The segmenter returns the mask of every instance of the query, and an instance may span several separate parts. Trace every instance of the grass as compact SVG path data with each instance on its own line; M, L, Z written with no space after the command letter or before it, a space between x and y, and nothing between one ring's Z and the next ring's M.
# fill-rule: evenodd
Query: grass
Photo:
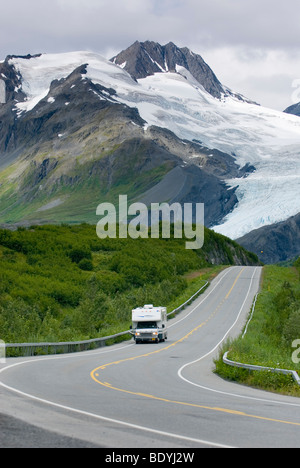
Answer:
M0 222L7 223L15 223L24 220L30 221L41 220L48 223L81 223L86 222L94 224L100 219L96 216L96 208L100 203L108 201L116 204L120 193L128 194L128 200L132 200L145 191L154 184L160 181L169 169L167 165L162 165L139 175L138 179L133 177L134 172L129 170L121 183L121 170L114 175L115 179L113 185L109 187L99 184L99 174L89 175L94 163L89 162L76 168L72 176L79 179L74 185L70 183L58 181L48 187L39 188L29 183L25 187L32 186L31 193L26 188L26 192L16 186L15 182L6 183L6 192L0 195ZM62 204L54 208L43 211L38 211L41 207L58 198L62 200Z
M168 313L174 310L178 307L183 304L208 282L209 283L224 269L228 267L224 265L218 265L214 266L195 271L189 271L184 277L187 282L187 286L183 292L175 300L171 301L168 305Z
M231 367L223 363L222 358L224 352L229 350L228 358L233 361L267 367L294 370L300 373L300 364L293 362L293 341L300 338L300 295L299 264L292 267L282 267L274 265L264 266L261 288L256 304L254 313L244 336L237 339L224 345L216 362L216 372L221 376L227 379L266 390L300 397L300 387L291 376L286 376L268 371L252 371Z
M128 329L131 322L131 310L136 307L148 303L167 306L169 312L183 303L231 261L231 255L227 256L224 247L230 245L230 241L208 231L203 249L193 250L185 250L185 239L99 239L96 234L95 224L65 225L32 226L28 229L20 228L16 231L0 230L0 338L8 343L80 341L114 334ZM219 261L219 265L214 266L206 259L213 250L218 259L222 257L225 261ZM243 256L249 255L243 250Z

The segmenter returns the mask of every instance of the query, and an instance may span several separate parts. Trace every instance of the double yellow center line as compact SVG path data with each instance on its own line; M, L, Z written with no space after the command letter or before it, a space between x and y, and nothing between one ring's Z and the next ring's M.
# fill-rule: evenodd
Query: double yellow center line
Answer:
M111 366L121 364L125 362L132 361L163 352L177 345L185 340L202 327L207 324L207 322L213 318L221 306L229 297L242 273L245 268L243 268L236 277L232 286L224 298L219 304L211 315L203 322L177 341L151 352L140 355L111 362L100 366L94 369L90 374L92 379L97 383L104 387L117 391L141 397L149 398L155 400L169 403L179 405L203 409L212 411L216 411L224 413L262 420L298 426L300 426L300 423L264 417L245 413L246 412L237 411L225 408L207 406L164 398L149 394L136 392L113 386L113 385L108 382L100 380L100 373Z

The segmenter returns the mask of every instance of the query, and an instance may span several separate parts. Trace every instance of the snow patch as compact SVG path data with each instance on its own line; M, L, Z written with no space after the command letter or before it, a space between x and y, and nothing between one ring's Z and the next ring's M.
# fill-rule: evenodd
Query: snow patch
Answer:
M65 78L81 65L86 63L90 63L90 70L96 70L92 74L96 80L107 83L110 75L115 77L115 85L118 81L117 76L122 82L122 76L126 76L125 80L133 81L126 71L113 64L97 54L79 51L77 52L58 54L43 54L38 57L33 57L29 59L15 58L10 59L9 63L13 65L22 78L22 90L26 96L26 101L16 104L17 109L21 112L27 112L33 109L41 99L45 98L49 92L51 83L54 80ZM82 77L85 79L86 75Z
M87 73L82 79L89 79L95 83L115 90L114 100L139 110L141 118L145 120L144 131L151 125L167 128L183 139L201 141L203 146L218 149L229 154L233 154L237 163L242 168L247 162L255 167L256 171L245 178L225 181L232 187L237 187L238 204L224 220L222 224L214 227L215 230L232 238L237 238L256 228L284 220L300 212L300 121L299 117L241 101L234 95L223 95L221 101L213 97L202 87L184 67L176 65L176 74L160 67L163 72L136 81L132 79L125 69L95 54L88 52L75 52L66 54L51 54L29 59L14 58L10 61L22 76L22 91L28 96L24 102L15 104L18 114L31 110L43 98L47 97L52 80L66 77L79 66L87 63Z

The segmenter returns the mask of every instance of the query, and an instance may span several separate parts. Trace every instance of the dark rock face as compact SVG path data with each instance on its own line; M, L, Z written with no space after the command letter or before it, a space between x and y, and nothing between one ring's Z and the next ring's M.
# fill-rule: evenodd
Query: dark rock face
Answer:
M239 100L254 104L258 103L248 99L241 95L233 92L222 85L212 70L199 54L194 53L186 47L180 48L171 42L163 46L158 43L151 41L142 42L136 41L134 44L111 59L112 62L122 66L131 76L133 79L137 80L157 73L172 72L178 72L177 66L184 67L203 88L215 98L220 99L224 96L231 96ZM180 71L184 76L184 72Z
M5 104L0 105L0 171L20 158L23 165L18 176L18 188L14 193L12 206L24 208L34 202L35 209L47 205L47 201L55 199L68 200L68 215L73 209L75 220L80 220L79 206L86 211L85 204L94 203L100 193L109 199L111 193L116 194L120 186L130 191L133 200L141 199L153 202L205 203L205 225L209 227L220 222L234 207L237 202L235 190L229 190L224 180L234 177L242 177L255 168L246 167L240 170L232 156L211 148L206 148L198 141L182 140L170 131L159 127L144 128L145 121L140 117L137 109L118 102L115 90L94 83L85 77L87 64L82 64L65 78L52 81L48 94L36 104L32 110L25 112L17 112L16 103L24 101L26 97L22 92L22 78L8 59L0 65L0 71L5 77L7 100ZM131 67L130 72L136 79L158 71L176 71L176 65L182 65L217 98L223 91L220 83L201 57L186 49L179 49L172 43L162 46L153 42L136 43L124 53L125 57L118 56L116 63L127 61ZM1 221L10 223L10 206L5 199L4 208L0 211ZM33 211L30 215L31 222L48 215L48 211ZM78 202L78 191L82 194L81 206ZM77 201L72 205L72 196L77 197ZM17 213L16 218L18 222L23 220ZM30 60L32 56L25 56L23 60Z
M260 260L266 263L275 263L289 260L300 255L300 213L285 221L272 225L262 227L247 234L241 238L237 239L238 243L259 256Z
M293 114L299 116L300 116L300 102L295 104L291 106L290 106L286 109L283 111L286 113Z
M113 107L120 111L122 106L114 100L115 90L92 83L89 79L82 80L82 76L86 73L86 65L82 65L73 71L67 78L53 81L47 96L43 99L30 111L18 116L15 107L16 102L24 101L23 93L16 95L15 88L21 84L21 78L16 73L13 66L3 63L0 67L0 76L2 69L7 78L6 82L7 98L6 104L0 105L0 168L11 162L19 155L23 148L57 140L59 134L66 132L70 134L74 133L90 123L93 118L101 111ZM127 108L132 121L138 124L144 123L136 109ZM48 100L53 97L53 102Z
M202 86L214 97L220 98L224 90L221 84L213 72L200 55L194 54L187 48L179 48L171 42L164 46L154 42L148 41L142 43L137 41L133 45L110 60L119 65L126 63L124 67L127 72L135 79L144 78L158 72L176 71L176 65L185 67Z
M26 96L21 89L21 81L22 77L18 74L14 67L8 63L8 58L2 63L0 63L0 76L5 88L5 100L0 105L0 158L2 157L1 153L12 151L15 149L16 130L15 113L13 112L13 108L16 102L23 102Z
M25 96L21 89L21 81L22 77L18 74L13 65L9 65L9 60L12 56L8 56L4 62L0 63L0 78L4 81L6 89L6 103L11 104L14 99L19 102L24 100ZM0 109L1 112L1 106Z
M186 203L192 203L194 207L196 203L204 203L205 226L210 227L216 224L222 220L225 213L228 214L234 207L238 201L234 189L229 190L225 183L217 177L202 170L198 167L194 165L188 165L184 166L178 165L173 169L156 185L151 188L148 192L144 193L140 200L148 205L154 202L161 202L167 199L170 204L179 203L183 206ZM194 217L193 222L197 221Z

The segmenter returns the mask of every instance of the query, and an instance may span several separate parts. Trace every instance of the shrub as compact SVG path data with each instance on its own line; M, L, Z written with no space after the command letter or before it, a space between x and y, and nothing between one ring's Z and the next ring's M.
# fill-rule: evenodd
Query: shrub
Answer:
M91 260L87 258L83 258L83 259L79 261L78 266L81 270L88 271L92 271L93 269L93 264Z
M300 339L300 309L299 309L292 312L287 320L283 329L283 340L286 344L287 346L291 346L291 343L296 339Z
M81 260L86 259L92 260L90 259L92 258L91 251L88 249L83 247L79 247L77 248L73 248L68 254L72 261L73 262L78 264Z
M75 307L79 304L81 296L81 292L79 288L75 286L70 284L66 284L57 282L56 284L52 282L52 288L49 295L57 301L60 305L65 306L70 306Z

